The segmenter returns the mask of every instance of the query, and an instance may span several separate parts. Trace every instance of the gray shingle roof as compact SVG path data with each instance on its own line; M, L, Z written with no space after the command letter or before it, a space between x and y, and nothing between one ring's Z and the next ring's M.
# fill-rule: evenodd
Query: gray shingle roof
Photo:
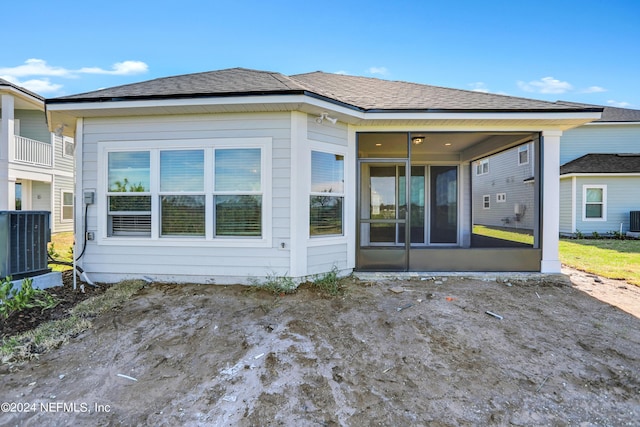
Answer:
M161 78L74 95L51 99L47 103L80 102L165 98L228 96L283 94L305 94L365 111L380 110L410 110L500 111L600 111L601 107L591 107L575 106L536 100L439 87L413 83L318 72L288 76L279 73L238 68Z
M640 173L640 153L618 154L592 154L585 155L560 166L560 175L575 173Z
M595 122L640 122L640 110L623 108L606 106L600 106L592 104L588 104L565 101L557 101L557 103L571 106L584 107L599 107L603 108L602 116L599 120L595 120Z
M160 78L73 95L58 98L54 100L91 100L121 98L149 98L160 97L164 98L183 97L193 97L209 95L225 96L243 94L301 92L305 89L286 76L279 73L251 70L240 68L229 69Z

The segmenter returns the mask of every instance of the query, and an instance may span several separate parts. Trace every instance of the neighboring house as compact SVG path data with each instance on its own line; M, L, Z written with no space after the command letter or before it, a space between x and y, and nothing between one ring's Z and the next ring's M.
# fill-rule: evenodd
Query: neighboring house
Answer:
M630 211L640 211L640 110L607 107L603 107L603 118L563 132L560 148L560 229L561 235L590 234L595 232L599 234L626 233L631 230ZM526 210L535 203L534 180L534 163L523 161L533 154L528 143L476 161L473 190L474 194L473 219L475 224L526 229L533 229L531 219ZM595 107L590 105L558 101L558 104L574 106Z
M475 162L472 169L473 217L473 223L486 226L511 228L531 232L535 229L535 176L534 145L532 141L509 149L502 152L479 160Z
M631 211L640 211L640 110L605 107L601 119L568 131L563 135L561 148L560 191L561 198L560 229L561 234L574 235L578 233L589 235L595 233L601 234L639 232L637 221L634 228L630 224ZM587 105L559 101L566 105L583 106Z
M1 115L0 138L0 210L14 210L47 211L51 212L50 225L52 232L72 231L74 224L73 216L74 186L74 140L70 137L57 136L47 128L44 98L32 92L0 78Z
M559 274L558 242L560 137L563 131L600 118L602 108L575 106L403 82L317 72L290 76L238 68L164 78L47 100L49 129L60 128L77 142L76 236L87 237L76 241L86 247L79 264L93 281L107 282L146 276L156 281L233 283L286 275L297 280L336 269L342 274L355 271L532 271ZM533 220L534 245L514 248L475 244L472 234L473 166L478 159L529 143L534 174L531 185L539 202L527 207L523 218Z

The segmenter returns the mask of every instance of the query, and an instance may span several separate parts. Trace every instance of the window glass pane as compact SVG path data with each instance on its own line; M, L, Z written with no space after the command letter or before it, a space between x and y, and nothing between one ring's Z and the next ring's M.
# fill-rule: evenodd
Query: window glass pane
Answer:
M73 193L67 192L63 192L63 205L73 205Z
M310 235L331 235L342 234L343 202L343 197L319 196L311 196L310 201Z
M595 202L602 202L603 200L603 190L600 188L588 188L586 191L586 198L588 203Z
M262 210L262 196L244 196L233 195L229 196L215 196L215 230L217 236L261 236Z
M161 196L161 232L162 236L175 235L205 236L205 196L186 196Z
M456 243L457 239L457 166L431 166L431 225L430 227L431 243Z
M587 218L602 218L602 205L600 204L587 204L585 208L586 209L585 213Z
M146 192L150 191L150 155L148 151L142 152L112 152L108 154L108 191L113 192Z
M215 151L215 191L261 191L261 150L257 148L255 149L220 149Z
M167 192L190 191L204 191L204 150L182 150L180 151L162 151L160 154L160 191Z
M136 212L147 212L151 211L151 196L109 196L109 212L125 212L129 211Z
M312 151L312 169L311 192L344 193L344 156L336 154Z
M65 206L63 206L62 211L62 219L65 220L69 220L73 219L73 207Z

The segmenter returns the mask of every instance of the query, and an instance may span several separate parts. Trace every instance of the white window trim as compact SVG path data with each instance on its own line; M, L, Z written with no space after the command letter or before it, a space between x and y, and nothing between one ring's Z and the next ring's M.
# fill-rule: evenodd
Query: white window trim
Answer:
M339 155L343 156L343 192L319 192L309 191L309 197L306 203L310 203L310 198L314 196L329 197L342 197L342 217L341 221L342 229L342 233L338 234L316 235L311 235L310 230L310 224L307 226L310 239L318 239L341 237L345 235L345 211L344 207L345 197L345 193L344 178L346 174L345 167L346 169L346 153L333 149L326 150L322 149L315 149L311 148L309 151L309 159L311 167L313 167L312 160L312 153L315 152L334 155ZM310 174L309 180L310 182L312 177Z
M586 222L603 222L607 221L607 185L600 185L584 184L582 194L582 220ZM602 194L603 198L602 203L602 218L586 218L587 192L588 189L602 189Z
M529 164L530 160L530 153L529 144L521 145L518 149L518 165L520 166ZM527 158L526 162L521 162L520 159L520 153L524 152L525 150L527 153Z
M497 193L496 196L496 202L499 203L505 203L506 201L506 193Z
M65 205L64 204L64 193L68 193L72 195L72 201L75 202L75 197L73 191L70 191L62 189L60 191L60 222L63 223L70 223L74 221L73 217L74 211L74 205L66 205L71 207L72 209L72 218L68 219L65 219L63 215Z
M484 160L480 160L475 163L475 174L476 176L480 176L485 175L489 173L489 159L482 159ZM484 165L486 165L486 171L484 171ZM480 173L479 171L480 168Z
M98 186L96 206L100 227L96 237L96 244L103 245L158 246L211 247L272 247L272 241L272 137L250 137L248 138L223 138L149 141L102 141L98 143L98 166L101 172L98 176ZM248 148L261 148L261 175L262 212L262 236L258 238L248 237L213 237L213 198L213 163L206 159L212 156L215 149L228 149L231 148L239 149ZM195 150L204 149L205 153L206 231L206 236L170 236L160 237L160 209L158 197L159 191L159 151L164 150ZM151 178L152 196L151 217L151 237L107 236L108 227L107 196L108 169L107 164L108 152L151 151Z
M490 195L483 195L483 201L482 203L483 209L488 210L490 209L490 199L491 199Z
M71 154L67 154L66 148L67 144L67 143L71 143L73 146L74 153L75 151L75 141L71 138L67 137L63 137L60 139L62 146L62 157L65 158L71 158L71 160L74 156L73 151Z
M345 244L349 241L347 237L351 234L349 230L349 225L347 213L347 194L350 188L351 165L349 161L348 151L348 147L317 141L309 140L309 147L307 155L305 157L308 162L308 166L303 168L307 171L304 182L307 198L305 202L306 218L305 226L307 231L307 247L322 246L332 244ZM344 156L344 172L343 170L344 183L342 196L343 198L343 226L342 235L324 235L310 236L309 209L309 196L317 193L311 193L311 165L312 151L316 151L334 154L338 154ZM334 193L321 193L325 195Z

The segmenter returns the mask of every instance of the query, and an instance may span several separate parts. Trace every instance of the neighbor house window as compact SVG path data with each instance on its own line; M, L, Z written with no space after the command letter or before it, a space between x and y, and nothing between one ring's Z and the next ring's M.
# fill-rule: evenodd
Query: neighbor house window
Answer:
M63 156L66 157L72 157L74 156L75 146L74 141L72 138L64 137L62 138L63 150Z
M529 146L527 143L526 145L520 146L518 149L518 165L524 165L529 163Z
M204 182L204 150L168 150L160 152L160 234L164 236L205 236L205 205Z
M343 235L344 172L344 155L318 151L311 151L311 182L310 205L310 236Z
M490 195L483 195L483 209L490 209Z
M128 152L108 152L108 186L107 190L108 208L108 235L113 236L151 236L151 228L150 157L150 151L132 151Z
M476 163L476 175L483 175L488 173L489 171L489 161L488 159L484 159L477 162Z
M502 203L506 202L506 193L497 193L496 196L496 202L498 203Z
M585 185L583 188L583 220L588 221L606 221L606 209L607 187L604 185Z
M62 191L61 198L61 222L73 221L73 206L74 200L72 192Z

